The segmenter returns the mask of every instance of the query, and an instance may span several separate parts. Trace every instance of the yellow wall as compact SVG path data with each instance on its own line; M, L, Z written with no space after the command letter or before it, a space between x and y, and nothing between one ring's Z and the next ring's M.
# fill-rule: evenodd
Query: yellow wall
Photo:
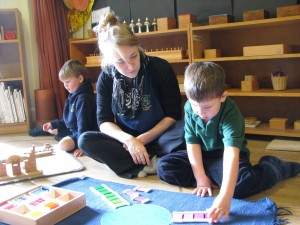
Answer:
M34 90L39 88L38 62L37 51L35 36L34 23L34 19L32 9L32 5L31 0L0 0L0 8L3 9L16 8L20 11L22 23L21 22L23 32L22 36L24 41L23 51L25 52L24 56L25 56L24 60L25 70L25 76L27 79L27 86L28 106L30 117L30 121L34 123L35 117Z

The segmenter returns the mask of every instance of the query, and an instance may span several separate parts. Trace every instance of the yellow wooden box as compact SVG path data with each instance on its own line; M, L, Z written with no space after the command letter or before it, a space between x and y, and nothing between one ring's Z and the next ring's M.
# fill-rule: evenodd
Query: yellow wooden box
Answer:
M247 46L243 47L243 55L246 56L250 56L267 55L272 55L283 54L287 54L292 52L291 47L291 45L285 44L277 44L273 45L269 45L253 46Z
M257 81L257 76L253 75L245 75L245 76L244 80L247 81Z
M164 31L172 29L175 29L176 27L176 20L175 18L171 18L165 17L167 18L158 18L157 21L157 25L158 31Z
M265 10L261 9L260 10L246 11L243 13L243 19L244 21L248 21L264 19L269 18L269 12Z
M272 129L283 129L283 130L287 128L288 126L288 119L286 118L273 118L269 120L269 127Z
M293 16L300 15L300 4L296 4L298 5L293 5L287 6L277 7L277 17L282 17Z
M221 57L221 50L219 49L205 49L204 52L205 58L214 58Z
M98 54L98 56L87 56L86 59L86 64L89 65L99 65L101 62L101 58Z
M221 24L234 22L234 16L232 15L225 14L221 14L219 15L215 15L209 16L209 23L210 25Z
M257 81L251 81L243 80L245 81L241 81L241 91L253 91L259 89L259 85Z
M186 27L190 25L190 23L196 24L197 22L197 17L196 15L188 14L180 14L182 15L178 15L178 27L181 28L188 28Z
M300 120L296 120L295 122L294 120L294 129L296 130L300 130Z

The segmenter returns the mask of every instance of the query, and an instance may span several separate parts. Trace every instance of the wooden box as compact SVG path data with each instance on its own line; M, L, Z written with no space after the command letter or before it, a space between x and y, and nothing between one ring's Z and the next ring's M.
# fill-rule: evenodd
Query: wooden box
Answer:
M145 54L151 56L155 56L164 59L168 61L177 60L187 59L188 58L186 50L163 50L161 51L157 51L145 52Z
M172 29L175 29L176 27L176 19L174 18L169 18L165 17L167 18L158 18L157 21L157 25L158 31L164 31Z
M205 49L204 52L205 58L214 58L221 57L221 53L220 49Z
M294 120L294 129L296 130L300 130L300 120L296 120L295 122Z
M190 23L196 24L197 22L197 17L196 15L188 14L180 14L182 15L178 15L178 27L181 28L188 28L186 27L190 25Z
M260 10L247 11L243 13L243 20L246 21L259 20L269 18L269 12L265 10L262 9Z
M253 91L259 89L259 82L258 84L257 76L253 75L245 75L244 81L241 81L241 91Z
M9 224L20 225L51 225L55 224L78 211L86 206L86 201L84 193L72 191L60 188L52 187L48 187L40 185L3 202L0 202L0 222Z
M277 7L277 17L282 17L293 16L300 15L300 4L295 5L287 6Z
M93 65L100 65L101 61L101 57L99 55L97 56L87 56L86 59L86 64L90 66Z
M209 16L209 23L210 25L221 24L234 22L234 16L232 15L225 14L221 14L219 15L215 15Z
M269 45L253 46L247 46L243 47L243 55L246 56L251 56L266 55L270 55L285 54L290 53L292 52L291 47L291 45L283 44L277 44L273 45Z
M288 126L288 119L286 118L273 118L269 120L269 127L272 129L286 129Z
M241 81L241 91L253 91L259 89L259 85L257 81L251 81L243 80L245 81Z

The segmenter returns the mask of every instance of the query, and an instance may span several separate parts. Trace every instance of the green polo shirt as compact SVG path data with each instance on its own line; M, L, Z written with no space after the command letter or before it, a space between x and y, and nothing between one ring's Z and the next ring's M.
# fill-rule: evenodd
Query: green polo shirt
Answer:
M247 142L245 138L245 129L244 118L235 102L227 96L226 101L221 104L220 110L217 115L206 123L197 115L193 111L191 105L189 101L187 101L184 107L185 115L185 138L187 144L200 144L203 151L211 151L223 149L228 146L240 148L240 151L245 151L249 158L249 151L247 147L246 148Z

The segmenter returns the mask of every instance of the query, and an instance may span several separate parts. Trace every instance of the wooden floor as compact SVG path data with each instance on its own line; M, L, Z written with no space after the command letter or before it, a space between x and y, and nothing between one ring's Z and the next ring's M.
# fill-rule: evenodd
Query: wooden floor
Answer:
M106 165L99 163L85 156L79 158L86 167L85 171L46 178L39 179L7 185L0 186L1 193L0 197L0 201L12 197L16 194L38 184L50 185L68 178L78 176L88 176L99 179L112 181L127 184L144 186L158 189L190 193L192 189L181 188L176 186L170 185L158 179L157 176L150 176L145 178L133 179L130 180L121 178L115 175ZM286 207L294 214L286 217L292 225L300 224L300 190L300 175L297 176L280 182L275 186L273 188L251 197L247 200L256 200L264 197L268 197L276 203L278 207ZM265 149L272 137L252 136L248 136L248 146L251 151L251 161L253 164L257 163L260 157L264 155L272 155L277 156L284 160L295 161L300 163L300 152L278 151L269 151ZM56 144L57 142L50 136L33 138L24 133L19 134L5 135L0 135L0 153L8 150L12 148L27 148L33 145L40 146L45 143ZM215 194L219 191L216 189Z

